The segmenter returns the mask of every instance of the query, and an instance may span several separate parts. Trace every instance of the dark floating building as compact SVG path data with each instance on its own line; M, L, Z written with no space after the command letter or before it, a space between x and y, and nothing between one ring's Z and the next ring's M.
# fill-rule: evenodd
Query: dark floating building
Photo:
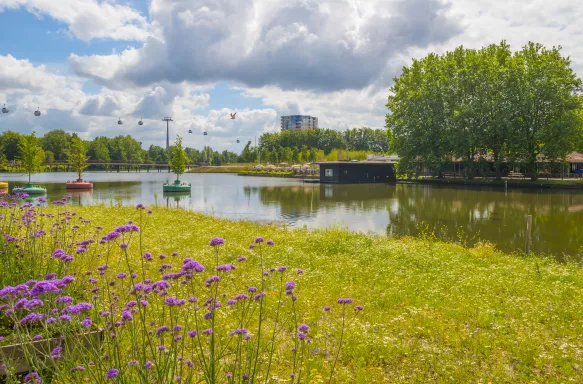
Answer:
M362 160L364 161L343 161L323 162L317 163L320 167L320 183L345 184L372 183L385 183L396 182L396 176L394 167L396 163L389 161Z

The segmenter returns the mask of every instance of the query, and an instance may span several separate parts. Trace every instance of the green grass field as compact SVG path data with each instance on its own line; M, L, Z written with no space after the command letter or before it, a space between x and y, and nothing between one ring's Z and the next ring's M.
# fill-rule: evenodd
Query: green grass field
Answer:
M326 329L321 318L323 305L333 304L338 297L350 297L366 308L348 330L337 370L336 382L396 382L400 383L455 382L497 383L510 382L562 383L583 381L583 272L577 264L558 264L552 259L502 254L486 244L470 249L457 245L437 242L432 237L393 239L353 233L338 229L311 231L264 226L250 222L237 222L171 209L155 208L142 247L154 254L178 251L182 257L189 257L212 265L215 256L207 241L214 237L223 237L226 242L220 257L230 261L243 254L253 263L253 256L247 246L257 236L273 239L277 244L266 253L266 264L272 266L285 265L289 268L303 268L306 272L296 277L298 304L305 317L302 321L313 326L316 345ZM77 207L80 216L91 218L93 225L102 225L106 231L136 217L136 210L132 208ZM322 363L314 363L312 382L327 382L330 360L325 358ZM275 357L281 380L286 382L290 361L277 351ZM114 272L124 264L109 261ZM132 250L133 262L138 263L139 253Z

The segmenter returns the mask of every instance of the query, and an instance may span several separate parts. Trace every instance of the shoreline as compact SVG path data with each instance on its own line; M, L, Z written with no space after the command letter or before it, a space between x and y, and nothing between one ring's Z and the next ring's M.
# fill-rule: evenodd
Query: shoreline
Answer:
M452 179L405 179L403 180L397 180L397 184L420 184L441 185L464 186L481 186L503 188L507 187L514 188L541 189L583 189L583 181L551 180L538 180L534 181L528 180L488 180L490 181L478 180Z

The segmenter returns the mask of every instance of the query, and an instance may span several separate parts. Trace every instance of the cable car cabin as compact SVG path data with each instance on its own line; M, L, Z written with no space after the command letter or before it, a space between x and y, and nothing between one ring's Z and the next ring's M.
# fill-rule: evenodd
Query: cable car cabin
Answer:
M381 161L336 161L332 162L321 162L317 164L320 166L320 183L345 184L374 183L385 183L396 182L396 176L394 167L394 163Z

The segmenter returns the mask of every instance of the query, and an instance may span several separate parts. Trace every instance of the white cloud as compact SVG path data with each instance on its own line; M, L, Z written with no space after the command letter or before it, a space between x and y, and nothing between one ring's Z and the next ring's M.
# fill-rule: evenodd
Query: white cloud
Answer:
M277 86L283 89L304 89L326 91L364 88L375 82L386 69L391 60L411 47L443 42L460 32L458 22L446 15L449 7L440 0L294 0L284 1L254 0L242 7L239 0L152 0L150 7L150 16L154 24L163 26L159 36L148 38L142 48L131 48L119 54L100 56L85 56L71 55L70 64L76 73L90 77L112 87L118 84L143 86L162 81L195 83L226 80L252 87Z
M85 0L0 0L0 12L7 9L16 9L23 8L40 16L47 15L56 20L66 23L69 27L69 32L77 38L86 41L99 38L108 38L117 40L143 41L150 35L148 22L145 17L135 10L125 5L114 4L107 1Z

